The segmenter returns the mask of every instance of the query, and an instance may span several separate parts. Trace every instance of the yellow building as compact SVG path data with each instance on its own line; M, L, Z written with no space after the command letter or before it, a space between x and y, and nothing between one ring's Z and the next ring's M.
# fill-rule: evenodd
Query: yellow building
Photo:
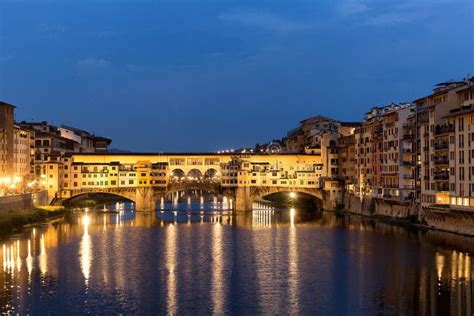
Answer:
M62 198L68 198L75 192L122 188L152 188L165 190L169 185L184 183L216 183L226 188L261 186L271 187L306 188L319 188L322 164L320 155L312 155L302 154L298 155L238 154L189 153L190 154L66 154L57 162L48 162L46 178L48 191L51 197L60 192Z

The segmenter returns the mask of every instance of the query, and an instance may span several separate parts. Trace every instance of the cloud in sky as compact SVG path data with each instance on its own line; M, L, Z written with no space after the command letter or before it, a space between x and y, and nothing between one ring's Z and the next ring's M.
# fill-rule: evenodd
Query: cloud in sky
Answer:
M261 11L250 11L235 11L223 13L218 16L220 20L237 23L244 25L244 26L261 28L266 30L278 32L287 32L310 29L314 26L311 24L293 20L287 18L273 13Z
M77 66L85 68L103 68L107 67L111 64L109 60L102 58L98 58L91 57L83 59L77 61Z
M359 24L369 26L392 26L404 24L426 19L439 14L445 6L468 6L473 11L473 5L471 0L405 0L390 2L386 2L371 0L343 0L337 7L339 14L344 17L358 18Z
M339 3L338 9L341 15L346 16L363 13L371 9L369 7L366 3L360 1L354 0L350 0L352 1L345 1L340 4Z

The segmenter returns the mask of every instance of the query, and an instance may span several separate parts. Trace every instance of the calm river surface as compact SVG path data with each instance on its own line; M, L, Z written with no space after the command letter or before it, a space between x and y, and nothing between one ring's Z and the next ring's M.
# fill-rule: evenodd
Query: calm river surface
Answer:
M118 204L110 207L120 209L118 214L92 212L75 214L56 222L26 230L20 234L2 241L2 271L0 275L0 303L3 312L42 314L116 313L133 314L316 314L323 315L388 314L473 315L474 239L433 231L409 230L352 216L338 216L326 212L290 210L278 212L263 210L237 216L211 210L208 204L203 211L195 207L192 215L186 211L186 205L180 205L177 211L158 211L154 213L134 213L132 204Z

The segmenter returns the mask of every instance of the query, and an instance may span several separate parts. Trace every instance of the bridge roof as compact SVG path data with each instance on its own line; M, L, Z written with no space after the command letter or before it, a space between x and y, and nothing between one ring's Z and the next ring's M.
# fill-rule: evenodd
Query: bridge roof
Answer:
M65 156L126 156L217 156L215 157L224 156L222 157L229 156L241 157L250 156L315 156L314 154L304 153L287 153L271 154L249 153L225 153L203 152L147 152L113 153L86 153L80 152L74 153L70 152L65 154Z

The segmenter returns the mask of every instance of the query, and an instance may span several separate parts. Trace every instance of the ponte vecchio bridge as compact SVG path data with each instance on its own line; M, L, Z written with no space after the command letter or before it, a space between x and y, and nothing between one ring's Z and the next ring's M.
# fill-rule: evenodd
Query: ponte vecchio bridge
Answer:
M254 154L176 153L150 154L142 153L112 154L67 154L58 160L49 162L46 168L46 177L48 192L58 203L81 195L95 193L106 193L116 195L133 201L137 211L154 210L158 201L162 198L179 191L194 190L211 191L222 195L233 201L233 208L238 211L251 210L253 202L275 192L299 192L310 195L318 199L324 209L332 206L327 192L322 189L320 183L322 169L321 156L316 154Z

